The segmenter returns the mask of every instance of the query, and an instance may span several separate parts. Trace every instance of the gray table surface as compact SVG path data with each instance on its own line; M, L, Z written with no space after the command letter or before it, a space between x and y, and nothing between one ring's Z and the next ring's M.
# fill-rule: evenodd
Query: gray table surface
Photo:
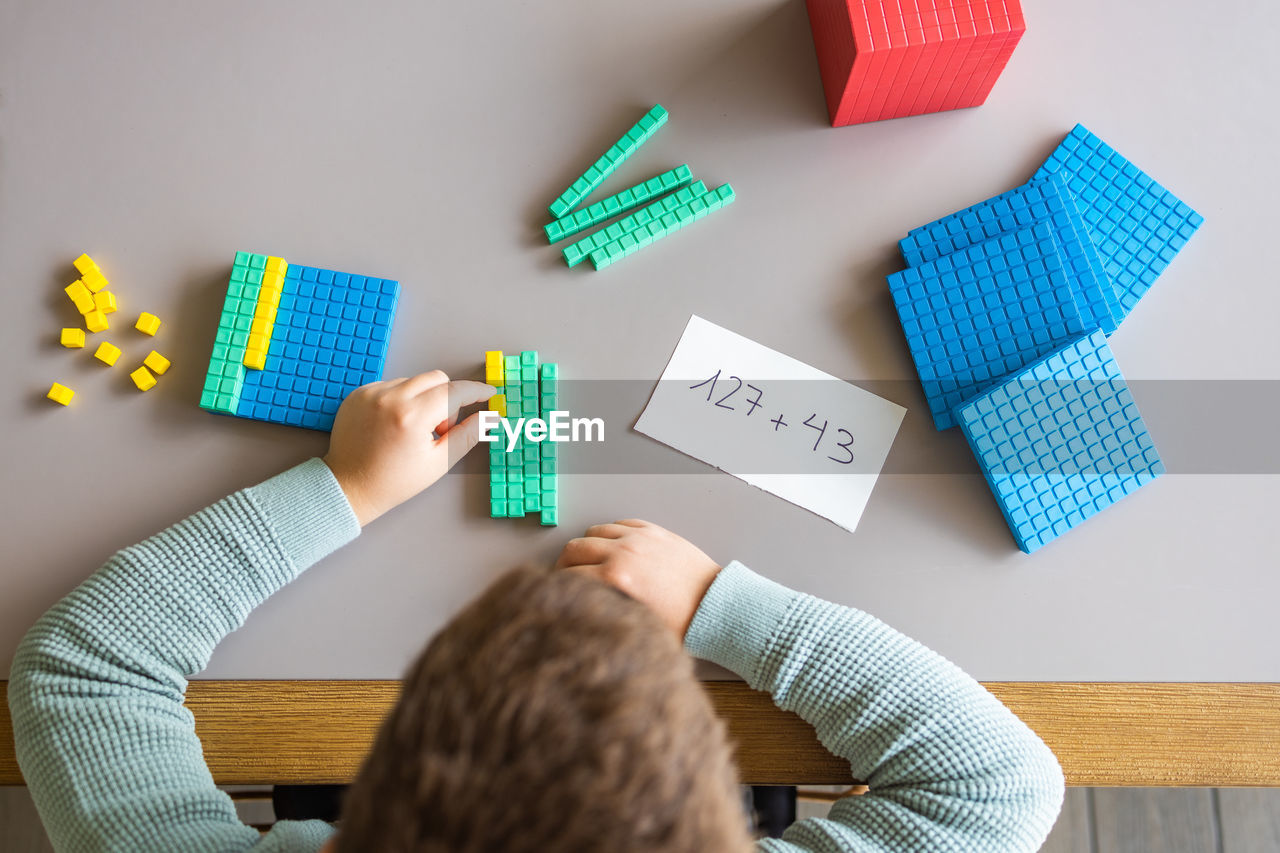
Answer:
M208 677L395 677L430 632L497 573L520 561L548 561L584 525L621 516L647 517L796 588L871 611L987 680L1280 680L1274 604L1280 597L1280 466L1268 451L1264 398L1280 378L1280 296L1275 273L1277 6L1262 2L1027 2L1028 32L985 107L842 129L828 128L807 17L799 0L614 3L87 2L12 0L0 6L0 279L4 287L3 335L0 673L27 625L113 553L235 489L324 451L323 434L211 415L196 406L233 251L274 252L298 263L396 278L404 285L387 374L439 367L456 376L478 376L483 350L537 348L572 378L633 381L579 385L577 409L614 394L606 441L619 466L564 477L561 528L487 518L483 460L474 460L275 596L217 650ZM1021 183L1076 121L1083 122L1205 215L1207 223L1111 340L1172 472L1030 558L1018 552L959 432L933 433L883 277L900 266L893 243L907 229ZM911 411L856 534L692 462L629 430L691 312L890 397ZM614 189L686 161L711 185L732 181L738 204L602 273L566 269L539 234L548 201L653 102L668 107L672 120L611 183ZM175 363L153 392L139 396L125 376L55 342L75 314L61 293L82 250L98 259L123 303L109 334L135 363L152 343L123 327L143 309L166 322L154 344ZM69 411L41 398L54 379L79 392Z

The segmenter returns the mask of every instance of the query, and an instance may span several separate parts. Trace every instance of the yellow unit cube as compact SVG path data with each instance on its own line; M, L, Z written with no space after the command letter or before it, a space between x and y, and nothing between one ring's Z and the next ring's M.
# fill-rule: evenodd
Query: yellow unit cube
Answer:
M116 298L112 292L106 290L102 290L94 294L93 299L95 308L104 314L114 313L117 309Z
M251 350L246 352L244 363L246 367L260 370L265 369L265 365L266 353L260 350Z
M81 314L85 314L95 309L92 293L81 280L77 280L64 289L68 296L75 305Z
M171 362L166 358L153 349L146 357L143 362L144 365L157 375L162 375L169 369Z
M485 383L498 387L503 387L505 383L504 358L502 351L486 351L485 356Z
M73 263L78 272L82 275L90 271L99 269L97 265L89 255L85 254L81 254Z
M92 332L97 333L105 330L109 327L105 315L101 312L95 309L85 313L84 317L87 329Z
M61 334L60 341L62 346L70 348L82 348L85 344L86 337L84 329L74 328L63 328Z
M136 330L153 337L157 332L161 324L160 320L157 316L143 311L140 315L135 325Z
M108 286L109 283L106 277L98 270L94 269L84 273L81 280L91 292L96 294Z
M507 417L506 396L503 394L497 394L489 399L489 410L497 412L500 417Z
M73 398L75 393L72 389L55 382L52 385L50 390L47 395L48 399L65 406L69 404Z
M130 373L130 377L133 381L140 391L146 391L155 386L156 380L145 366L137 369Z
M83 280L77 279L64 289L70 299L74 302L87 296L91 298L92 294L88 289Z
M97 359L109 366L114 365L118 359L121 353L121 349L104 340L97 349L94 355Z

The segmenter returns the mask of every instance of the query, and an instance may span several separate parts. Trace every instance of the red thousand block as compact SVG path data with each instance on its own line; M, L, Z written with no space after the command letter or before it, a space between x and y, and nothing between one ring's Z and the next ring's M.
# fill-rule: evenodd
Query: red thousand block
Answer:
M1027 27L1018 0L806 0L825 94L832 125L839 126L982 105Z

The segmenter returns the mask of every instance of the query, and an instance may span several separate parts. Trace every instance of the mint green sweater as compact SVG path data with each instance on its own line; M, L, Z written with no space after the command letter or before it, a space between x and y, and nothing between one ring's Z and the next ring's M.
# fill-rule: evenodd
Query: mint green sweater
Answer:
M240 491L115 557L41 618L26 636L15 656L8 693L20 766L56 850L316 851L334 830L323 822L280 822L264 836L239 822L230 798L215 788L183 698L188 678L203 669L218 641L240 626L254 608L322 557L358 536L360 526L324 462L314 459L255 487ZM767 851L1031 851L1038 848L1057 817L1064 783L1055 758L1037 736L976 682L936 654L859 611L795 593L733 562L722 571L702 602L685 640L689 652L729 668L811 723L828 749L849 761L852 777L867 781L870 793L837 801L828 818L800 821L781 839L760 842Z

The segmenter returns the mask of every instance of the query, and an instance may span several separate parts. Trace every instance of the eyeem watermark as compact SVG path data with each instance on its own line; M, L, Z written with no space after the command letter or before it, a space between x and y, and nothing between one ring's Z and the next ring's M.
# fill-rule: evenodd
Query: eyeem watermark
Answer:
M511 452L522 435L527 442L538 443L549 440L555 442L578 441L595 442L604 440L604 422L602 418L571 418L568 411L552 411L548 420L536 417L511 419L501 417L497 411L485 410L480 412L480 440L486 442L500 441L504 433L506 437L505 452Z

